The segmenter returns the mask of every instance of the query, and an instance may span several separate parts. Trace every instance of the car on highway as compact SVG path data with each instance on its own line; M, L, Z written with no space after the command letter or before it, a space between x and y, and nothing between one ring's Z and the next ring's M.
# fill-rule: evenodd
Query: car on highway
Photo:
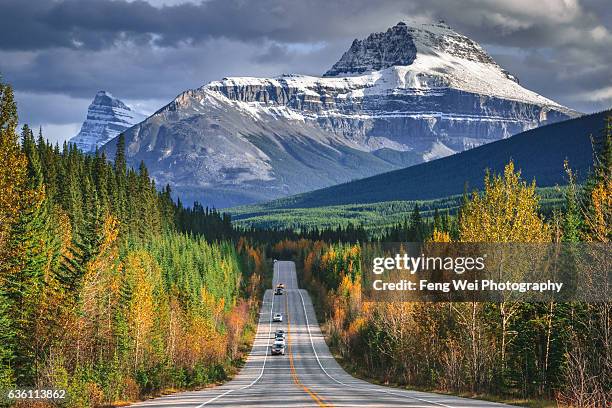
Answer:
M277 283L277 288L284 289L285 289L285 285L283 283L279 283L278 285Z
M273 316L273 322L282 322L283 320L282 314L280 313L275 313Z
M274 355L285 355L285 345L275 344L271 347L271 354Z
M275 337L279 337L279 336L284 338L285 336L285 331L282 329L277 329L275 333Z
M274 294L277 295L283 295L283 290L282 288L278 288L278 286L275 290Z
M274 338L277 339L285 339L285 337L286 337L284 332L282 333L275 333L275 334Z
M285 346L285 339L283 338L276 338L274 342L274 345L280 345Z

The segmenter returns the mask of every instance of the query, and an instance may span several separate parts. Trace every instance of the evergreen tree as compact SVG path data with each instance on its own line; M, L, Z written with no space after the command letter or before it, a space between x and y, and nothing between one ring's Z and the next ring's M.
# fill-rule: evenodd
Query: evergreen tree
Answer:
M15 339L15 356L16 378L18 383L31 383L35 374L36 340L35 336L40 298L46 276L49 272L48 267L53 256L52 251L49 245L52 241L48 230L49 220L48 207L44 198L44 191L34 190L28 195L27 203L18 220L13 226L11 234L10 246L13 251L14 255L10 263L12 271L10 276L7 280L7 290L6 295L11 305L11 313L15 320L15 324L18 334Z
M409 232L408 241L417 242L423 242L425 235L424 226L422 218L420 214L418 203L415 204L410 216L410 225Z
M55 148L44 140L42 132L42 128L39 128L39 132L37 140L37 147L41 165L41 169L44 179L46 198L53 203L57 203L58 197L58 181L63 181L58 174L59 170L58 169L59 146L56 144Z
M433 229L437 231L444 231L444 228L442 218L439 213L439 212L438 208L435 208L434 212L433 225Z
M606 118L605 126L599 138L594 139L594 169L587 181L583 194L584 217L583 230L583 238L588 241L609 242L612 240L612 125L612 115Z
M116 152L114 161L114 165L115 171L117 175L125 175L125 173L127 166L125 152L125 137L122 132L117 139Z
M13 370L15 337L15 328L13 327L9 312L9 302L4 292L4 288L0 284L0 387L6 388L14 383L14 375Z
M122 233L127 231L129 220L128 210L127 181L127 166L125 154L125 136L121 133L117 139L116 151L114 161L114 166L116 190L116 196L114 204L114 211L120 221Z
M17 199L20 210L9 226L8 238L4 245L10 255L0 268L4 270L0 289L6 302L5 306L15 334L12 350L16 380L29 382L33 379L36 350L35 330L41 292L51 255L48 245L50 241L48 230L49 219L48 206L45 197L42 170L37 148L30 128L24 125L22 133L22 149L24 153L25 163L21 161L27 181L22 183Z
M567 162L565 162L565 166L568 177L568 186L565 192L565 209L563 215L563 223L562 227L563 231L562 241L567 242L579 242L582 225L582 219L577 188L574 174L569 167Z
M107 161L104 153L101 154L96 150L94 157L93 178L101 213L108 214L110 210L109 205L109 186L108 174L106 170L107 166Z
M34 188L41 187L44 181L43 178L41 163L37 146L36 145L32 131L27 124L23 125L21 134L22 140L22 148L28 160L27 162L29 187Z

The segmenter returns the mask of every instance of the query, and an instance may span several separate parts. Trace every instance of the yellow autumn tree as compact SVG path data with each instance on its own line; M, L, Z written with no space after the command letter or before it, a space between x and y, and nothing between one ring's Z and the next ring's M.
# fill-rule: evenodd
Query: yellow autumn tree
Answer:
M551 241L551 232L549 227L538 212L539 206L539 199L535 191L535 180L530 185L522 179L520 171L515 171L514 164L511 160L505 167L503 175L486 173L485 182L485 188L482 194L474 192L471 198L461 210L459 221L460 241L478 243L542 243ZM519 310L518 303L504 300L498 304L501 323L500 357L502 372L504 371L506 359L506 351L508 344L508 325ZM508 254L502 254L499 269L503 270L504 258L512 259ZM514 269L520 269L515 264ZM502 272L507 273L507 269Z
M474 192L471 199L462 210L459 224L460 238L461 242L549 242L551 237L550 228L538 213L539 199L535 191L535 181L529 184L522 180L520 171L515 171L514 164L511 160L505 167L503 175L489 174L485 177L485 184L484 195Z
M114 266L118 256L117 238L119 232L117 220L111 216L106 216L103 223L100 227L101 238L99 252L85 267L85 272L79 295L79 302L72 305L75 309L74 318L66 323L69 332L74 346L77 361L90 362L96 357L106 352L110 353L112 348L114 308L118 301L119 295L117 276L114 272Z
M612 177L602 177L593 187L589 195L590 209L585 214L586 231L583 235L584 240L588 242L609 242L612 235Z
M12 228L18 218L23 206L23 194L26 184L27 161L26 157L21 151L18 141L18 137L15 131L17 124L17 113L12 90L10 86L0 83L0 163L3 163L0 167L0 386L7 386L13 382L13 369L11 365L12 351L10 345L13 333L10 327L9 316L9 306L4 297L11 268L10 261L13 254L8 245Z
M439 231L436 229L434 229L432 236L429 242L442 243L447 243L451 242L451 238L449 233L444 231Z
M143 251L139 251L128 256L126 263L126 275L130 276L133 281L133 290L129 307L129 322L134 351L134 368L137 369L141 364L145 363L144 357L149 350L151 333L156 316L154 296L154 282L159 280L160 271L158 266L149 254Z
M17 113L11 86L0 83L0 163L4 163L0 168L0 274L3 266L7 266L10 255L6 253L6 247L11 227L17 220L23 205L23 195L26 188L27 164L27 158L21 151L16 131L17 123Z

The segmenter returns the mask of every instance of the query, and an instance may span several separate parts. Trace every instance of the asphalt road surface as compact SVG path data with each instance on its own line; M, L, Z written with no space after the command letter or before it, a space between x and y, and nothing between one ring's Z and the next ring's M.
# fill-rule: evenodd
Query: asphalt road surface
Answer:
M506 405L424 392L410 391L376 385L354 378L341 368L330 353L318 325L311 300L307 292L298 288L295 266L293 262L279 261L274 264L273 286L282 282L286 287L284 295L274 295L270 288L265 294L254 345L244 367L234 379L223 385L205 390L179 393L142 402L131 406L154 408L253 407L267 408L272 407L440 407L450 408L471 407L510 407ZM283 328L288 333L286 355L270 355L275 330ZM283 313L283 323L272 323L272 313Z

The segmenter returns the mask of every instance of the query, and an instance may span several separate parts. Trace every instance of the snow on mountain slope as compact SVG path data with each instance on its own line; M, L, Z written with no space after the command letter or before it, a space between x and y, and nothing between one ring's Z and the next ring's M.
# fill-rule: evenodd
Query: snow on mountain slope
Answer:
M133 110L121 101L106 91L99 91L94 98L88 109L86 120L83 123L80 131L77 135L70 139L69 143L74 143L80 149L86 152L93 152L98 147L103 145L117 136L126 129L144 120L146 116Z
M575 117L578 113L521 86L516 78L505 71L476 43L442 23L410 26L400 23L384 32L373 34L363 40L355 40L350 48L324 76L285 75L275 78L233 77L211 82L197 89L186 91L146 120L126 131L127 157L134 165L143 159L159 183L169 183L188 202L193 199L219 207L255 202L311 190L435 159L507 137L541 125ZM113 150L113 143L108 143L105 149Z
M385 33L377 33L360 42L356 39L353 45L334 66L321 77L298 75L287 75L277 78L233 77L211 82L202 88L215 89L250 86L293 88L307 96L318 97L322 95L321 90L335 92L338 97L350 98L398 93L421 95L449 88L467 92L524 102L529 102L569 110L559 104L521 86L516 78L508 73L492 60L478 44L451 29L444 23L422 25L417 28L408 27L405 23L400 23ZM390 41L398 41L398 48L407 47L414 50L414 55L409 60L409 64L397 64L395 60L379 62L372 61L366 66L353 64L362 59L367 59L362 48L382 48ZM406 46L407 42L414 47ZM369 45L362 43L375 43Z

